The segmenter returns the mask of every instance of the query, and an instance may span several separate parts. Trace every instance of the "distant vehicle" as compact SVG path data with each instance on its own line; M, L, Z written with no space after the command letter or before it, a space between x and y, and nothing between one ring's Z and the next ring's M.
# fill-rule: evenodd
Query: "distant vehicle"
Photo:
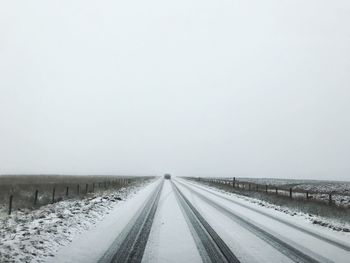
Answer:
M170 180L171 179L171 175L169 174L165 174L164 177L164 179Z

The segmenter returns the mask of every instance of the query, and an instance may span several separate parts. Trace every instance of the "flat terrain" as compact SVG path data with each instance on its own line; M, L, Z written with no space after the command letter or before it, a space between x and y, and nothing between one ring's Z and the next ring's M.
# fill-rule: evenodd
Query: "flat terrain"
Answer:
M120 176L88 175L84 176L64 175L0 175L0 216L8 213L10 197L12 196L12 211L15 211L19 209L37 209L38 207L52 203L75 198L81 198L90 193L98 192L102 192L108 189L112 189L116 190L128 185L136 183L142 183L143 181L152 180L152 176Z
M60 262L63 257L65 262L244 262L348 262L350 250L350 233L337 232L309 222L300 217L289 215L266 207L262 207L235 196L226 194L196 183L181 179L165 180L159 179L141 190L131 199L117 207L91 230L83 233L73 240L70 245L62 247L49 262Z
M346 194L350 195L350 181L337 181L315 180L308 180L288 179L284 179L262 178L237 178L237 180L254 183L288 187L290 186L294 189L324 193L334 192L340 194Z

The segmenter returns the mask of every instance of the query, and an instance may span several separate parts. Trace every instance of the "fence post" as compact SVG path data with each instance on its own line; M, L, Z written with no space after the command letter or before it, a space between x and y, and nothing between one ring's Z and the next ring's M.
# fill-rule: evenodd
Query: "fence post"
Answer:
M95 183L93 183L92 188L92 192L94 192L95 188Z
M275 192L276 190L276 195L278 195L278 188L276 186Z
M86 184L86 190L85 192L87 195L88 191L88 184Z
M268 193L268 185L266 185L265 188L266 193Z
M329 193L329 205L332 205L332 193Z
M249 191L251 191L251 184L249 182L248 188L249 186Z
M77 188L77 193L79 196L80 192L80 185L78 183Z
M52 203L54 203L55 199L55 187L53 188L52 199Z
M67 185L66 190L66 196L70 195L69 194L69 187Z
M9 209L8 214L11 215L12 209L13 195L10 195L9 202Z
M34 201L34 205L38 204L37 203L38 195L38 190L35 191Z
M309 197L309 192L307 190L306 194L306 198L308 201Z
M290 188L289 190L290 194L289 192L290 198L292 198L292 188Z

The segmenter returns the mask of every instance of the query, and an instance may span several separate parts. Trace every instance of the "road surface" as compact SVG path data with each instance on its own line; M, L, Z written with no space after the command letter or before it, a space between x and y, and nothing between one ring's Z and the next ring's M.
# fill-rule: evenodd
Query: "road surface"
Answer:
M73 241L71 245L61 250L51 262L98 262L102 263L119 262L235 262L349 262L350 254L350 240L349 235L329 231L305 222L299 221L290 216L283 215L273 210L257 206L234 196L230 196L199 184L182 179L165 180L160 179L144 189L131 200L110 214L104 222L94 230Z

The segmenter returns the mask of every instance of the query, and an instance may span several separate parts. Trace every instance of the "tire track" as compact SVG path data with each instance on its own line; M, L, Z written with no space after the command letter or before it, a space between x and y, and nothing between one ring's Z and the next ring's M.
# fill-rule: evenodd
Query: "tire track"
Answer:
M210 262L216 263L227 262L238 263L240 262L225 243L201 215L198 211L181 192L176 185L172 181L172 186L185 216L198 236L201 243L201 246L205 249L207 257L200 253L204 262L208 262L208 256Z
M225 197L196 185L192 183L188 183L195 187L202 190L207 192L213 195L231 202L237 205L255 212L260 214L277 221L286 225L293 228L305 233L330 244L338 247L346 251L350 251L350 246L332 239L325 237L309 230L303 227L295 225L291 223L262 211L253 208L249 206L235 201L229 198Z
M280 239L256 225L246 220L240 216L235 214L223 206L213 201L202 194L195 191L183 183L181 182L177 182L180 184L191 192L210 205L222 213L226 215L232 219L237 223L251 232L260 238L289 258L295 262L306 263L316 263L320 262L319 260L306 254L303 252ZM322 262L329 262L329 260L322 258Z
M138 263L142 261L142 257L146 246L154 218L157 208L160 196L161 191L164 183L164 179L162 181L147 200L144 206L140 212L134 216L132 220L112 244L98 262L101 263L124 263L128 262L133 263Z

